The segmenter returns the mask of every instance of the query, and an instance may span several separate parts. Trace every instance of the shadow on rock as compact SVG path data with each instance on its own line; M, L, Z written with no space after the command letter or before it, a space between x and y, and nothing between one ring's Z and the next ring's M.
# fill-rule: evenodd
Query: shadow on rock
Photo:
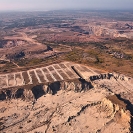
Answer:
M54 95L59 91L61 86L60 82L56 82L49 84L49 86L50 90L51 88L52 94L53 95Z
M119 95L117 95L118 98L125 103L126 103L127 107L126 105L126 109L130 111L130 112L133 117L133 104L128 100L124 99ZM131 132L133 132L133 118L131 116L131 124L130 122L131 128Z
M45 94L45 93L43 89L43 85L38 85L34 87L33 86L32 91L36 100Z

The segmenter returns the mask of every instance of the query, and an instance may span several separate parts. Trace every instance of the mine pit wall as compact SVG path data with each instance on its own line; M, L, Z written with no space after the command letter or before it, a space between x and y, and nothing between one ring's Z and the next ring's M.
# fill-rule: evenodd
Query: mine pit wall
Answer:
M15 99L19 99L31 102L35 102L36 100L42 96L46 95L47 94L55 95L59 90L69 91L73 91L77 93L80 92L84 92L93 88L93 84L92 86L91 82L86 81L82 79L74 79L76 80L66 81L59 81L51 83L46 84L32 85L28 85L20 87L8 88L2 89L0 92L0 101L7 100Z
M95 84L93 84L93 81L98 80L102 80L106 79L111 80L112 78L118 80L116 79L128 81L128 77L124 77L118 74L106 73L103 74L90 76L90 78L86 80L82 78L82 74L81 76L80 74L81 78L79 79L75 79L59 81L43 84L45 83L36 84L32 84L16 87L5 88L1 90L0 91L0 101L6 100L17 99L21 99L27 101L35 101L42 96L47 94L51 94L54 95L60 90L70 91L79 92L83 91L84 92L95 87Z

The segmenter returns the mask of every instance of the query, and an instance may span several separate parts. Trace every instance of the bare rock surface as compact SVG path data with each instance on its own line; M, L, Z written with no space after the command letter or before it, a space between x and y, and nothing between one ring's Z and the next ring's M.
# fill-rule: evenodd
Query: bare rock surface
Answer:
M131 132L133 127L132 121L133 109L132 90L133 86L131 77L129 77L115 73L101 73L91 68L77 64L72 64L68 62L65 62L58 65L56 64L46 67L40 69L47 71L51 77L51 82L34 83L35 81L34 77L39 81L36 74L33 77L31 72L30 75L33 81L31 84L30 77L26 85L20 86L15 85L13 80L13 87L5 87L5 86L0 89L0 132L5 133L27 133L25 132L34 133L55 133L69 133L73 132L80 133L101 133L113 133L118 132L124 133ZM55 76L57 74L61 76L61 73L68 73L68 75L72 75L68 72L70 72L77 78L64 79L57 80L59 79ZM15 78L10 76L10 81ZM35 71L39 74L40 71ZM47 78L49 76L46 74ZM52 80L56 79L56 81Z
M15 133L16 132L28 132L33 133L37 132L44 133L42 132L50 133L54 132L56 133L83 132L87 133L88 132L123 132L121 133L129 132L131 128L130 126L131 122L131 112L125 107L127 106L123 101L119 100L117 96L102 87L100 90L95 88L96 89L91 89L86 91L78 92L77 93L71 90L67 91L68 90L60 90L56 95L47 94L41 97L35 101L25 101L21 99L13 99L0 102L1 106L1 110L5 110L0 112L0 128L1 132Z

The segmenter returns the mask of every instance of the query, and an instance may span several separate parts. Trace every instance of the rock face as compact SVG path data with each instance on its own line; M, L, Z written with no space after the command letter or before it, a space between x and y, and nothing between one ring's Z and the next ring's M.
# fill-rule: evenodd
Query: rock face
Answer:
M99 110L105 113L105 117L109 117L113 119L115 121L120 124L125 128L126 128L130 127L131 121L131 115L130 111L126 109L126 107L127 105L122 101L118 99L116 95L112 95L110 96L109 96L103 99L100 106Z
M0 104L0 129L3 133L6 132L11 133L18 132L16 133L25 132L33 133L37 132L54 133L85 132L99 132L103 133L112 132L118 132L124 133L133 131L132 120L133 111L133 107L132 90L133 85L132 82L132 78L127 77L123 75L115 73L102 73L83 66L76 64L66 63L62 63L51 65L46 67L30 70L26 72L16 73L12 73L0 76L1 81ZM72 66L76 68L74 73ZM25 80L18 80L23 78Z
M31 133L38 132L53 133L53 132L57 133L82 132L100 132L104 133L111 132L121 132L123 133L132 131L131 128L132 123L131 120L131 115L130 110L125 102L108 90L104 88L93 87L91 82L88 82L84 80L74 80L72 81L65 81L57 82L46 84L42 84L35 86L24 86L27 88L19 88L21 89L14 88L6 89L1 92L0 96L1 100L0 105L1 103L0 112L0 130L3 132L13 133L15 132L19 133L20 132L27 132Z
M13 88L2 90L0 93L0 101L11 99L16 99L21 98L22 100L31 101L37 100L39 98L44 95L49 94L55 95L59 90L71 91L78 92L82 92L82 91L84 92L94 87L92 86L91 82L88 82L84 80L80 79L81 80L70 81L66 81L56 82L48 84L43 84L35 86L24 86L24 88Z

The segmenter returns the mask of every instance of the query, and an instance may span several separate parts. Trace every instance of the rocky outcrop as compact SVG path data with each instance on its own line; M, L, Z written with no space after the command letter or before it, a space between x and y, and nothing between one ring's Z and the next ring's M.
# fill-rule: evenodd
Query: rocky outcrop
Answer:
M129 81L131 78L121 74L117 73L113 73L113 77L117 80L120 79L118 80L125 81Z
M23 100L30 101L34 101L41 97L42 96L46 94L50 94L55 95L59 90L70 91L79 92L83 91L84 92L94 87L92 86L91 82L88 82L82 79L78 79L80 80L71 81L67 81L55 82L47 84L42 84L34 86L25 86L22 88L11 88L5 89L0 92L0 101L6 100L15 99L21 98Z
M90 76L90 80L93 81L101 79L109 79L114 75L111 73L104 73L102 74Z
M93 81L101 79L109 79L114 78L115 80L128 81L132 80L132 78L130 77L128 77L122 74L116 73L102 73L102 74L90 76L90 80Z
M101 112L104 112L105 113L105 117L108 118L110 118L120 124L125 128L129 128L130 127L131 119L131 115L130 111L125 107L127 106L123 101L119 100L117 96L116 95L113 95L109 96L103 99L99 108L100 113Z

